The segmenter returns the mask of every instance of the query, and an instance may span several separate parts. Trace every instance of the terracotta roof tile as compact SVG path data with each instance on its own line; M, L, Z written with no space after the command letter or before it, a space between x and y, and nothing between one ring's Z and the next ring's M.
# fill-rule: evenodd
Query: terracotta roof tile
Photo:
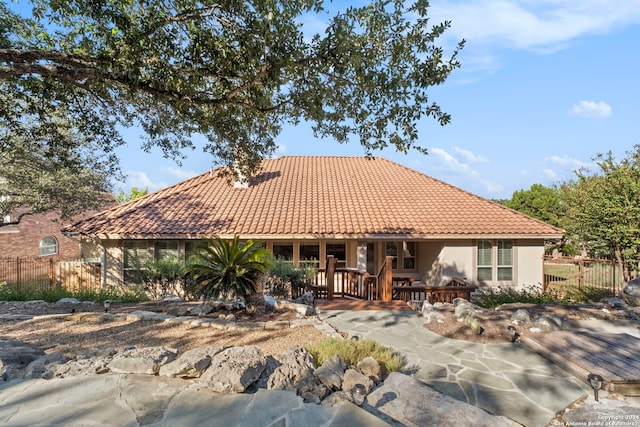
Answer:
M118 206L75 224L70 230L81 234L117 237L142 237L148 235L160 237L231 235L271 237L286 236L374 236L398 234L423 238L485 236L560 237L564 231L423 174L382 158L293 156L264 160L259 178L248 188L235 188L215 171L208 172L123 205Z

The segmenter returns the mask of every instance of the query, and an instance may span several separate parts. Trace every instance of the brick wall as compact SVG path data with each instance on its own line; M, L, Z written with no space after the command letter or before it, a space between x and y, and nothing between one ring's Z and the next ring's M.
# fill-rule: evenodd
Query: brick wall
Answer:
M19 257L32 258L39 257L39 247L41 239L47 236L52 236L56 238L58 242L58 254L54 255L56 258L71 259L81 257L80 248L79 244L64 236L60 231L63 225L57 213L51 213L32 215L24 215L18 225L8 225L0 227L0 257ZM18 216L21 212L17 211L12 214L12 220Z
M0 226L0 258L13 257L35 258L39 257L39 248L41 240L47 236L54 236L58 242L58 254L47 256L59 259L74 259L95 256L95 251L90 251L88 247L68 238L60 232L63 226L95 213L95 210L63 223L57 212L31 215L24 215L18 224ZM105 208L116 205L117 201L110 194L105 203ZM15 221L25 210L18 209L12 213L11 220Z

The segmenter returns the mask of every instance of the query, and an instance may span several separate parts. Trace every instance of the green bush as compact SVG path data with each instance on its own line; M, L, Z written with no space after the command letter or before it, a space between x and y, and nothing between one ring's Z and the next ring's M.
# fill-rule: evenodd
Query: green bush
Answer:
M0 300L7 301L23 301L42 300L50 303L55 302L63 298L74 298L80 301L90 301L100 303L106 300L118 300L126 303L146 301L148 299L142 290L134 288L128 289L108 288L100 290L84 290L72 292L61 288L56 288L44 289L34 286L30 288L27 286L24 290L18 291L13 290L4 282L0 284Z
M281 259L275 259L266 276L265 281L265 293L276 298L288 298L295 294L297 295L302 291L308 290L312 284L317 273L316 268L312 265L304 265L300 267L296 267L290 262L285 261Z
M549 292L542 293L541 287L531 286L519 290L511 287L499 287L488 287L479 289L478 294L474 297L473 302L478 305L487 308L494 308L503 304L516 303L522 303L539 304L558 301L559 299L557 295Z
M175 257L149 261L140 271L141 277L146 294L152 299L159 299L168 295L176 295L185 299L189 299L190 293L189 278L187 274L187 268L184 261Z
M335 355L340 355L347 365L355 366L366 357L370 356L376 359L380 366L383 378L387 376L389 373L401 370L404 364L403 358L391 349L380 344L372 340L365 339L356 341L343 339L329 338L318 343L307 345L306 348L312 355L318 367Z

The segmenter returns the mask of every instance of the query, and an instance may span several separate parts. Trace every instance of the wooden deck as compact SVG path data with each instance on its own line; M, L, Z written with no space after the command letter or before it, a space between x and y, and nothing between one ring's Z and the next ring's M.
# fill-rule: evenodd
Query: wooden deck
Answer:
M314 304L316 308L324 310L404 310L412 310L405 301L395 300L386 302L379 300L365 300L340 297L336 297L331 300L325 299L315 299Z
M524 337L521 340L526 346L570 372L587 383L587 377L590 373L597 374L603 377L605 381L603 388L609 391L631 396L640 396L640 339L628 334L615 334L611 333L556 331Z

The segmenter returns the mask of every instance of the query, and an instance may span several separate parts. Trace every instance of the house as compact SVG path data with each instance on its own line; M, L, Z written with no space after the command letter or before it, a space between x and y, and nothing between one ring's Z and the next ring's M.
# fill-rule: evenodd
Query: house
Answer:
M80 219L97 213L97 210L89 211L73 219L64 221L58 212L52 211L43 213L31 214L28 208L19 208L0 219L0 258L26 258L31 259L42 258L71 259L99 257L101 253L96 246L87 241L82 242L76 239L71 239L61 231L63 227L68 226ZM105 200L103 205L104 209L118 204L115 198L111 195L104 195Z
M184 257L192 253L200 240L211 237L253 239L261 240L277 256L296 264L309 263L323 267L328 255L333 255L340 265L375 273L388 256L392 257L393 273L426 283L436 284L448 277L463 277L473 284L492 286L503 285L512 286L535 285L543 281L542 261L545 240L562 238L562 230L383 158L287 156L263 161L261 173L247 182L234 185L214 170L82 220L66 230L74 236L97 239L103 250L103 283L120 284L132 277L142 260L172 256Z

